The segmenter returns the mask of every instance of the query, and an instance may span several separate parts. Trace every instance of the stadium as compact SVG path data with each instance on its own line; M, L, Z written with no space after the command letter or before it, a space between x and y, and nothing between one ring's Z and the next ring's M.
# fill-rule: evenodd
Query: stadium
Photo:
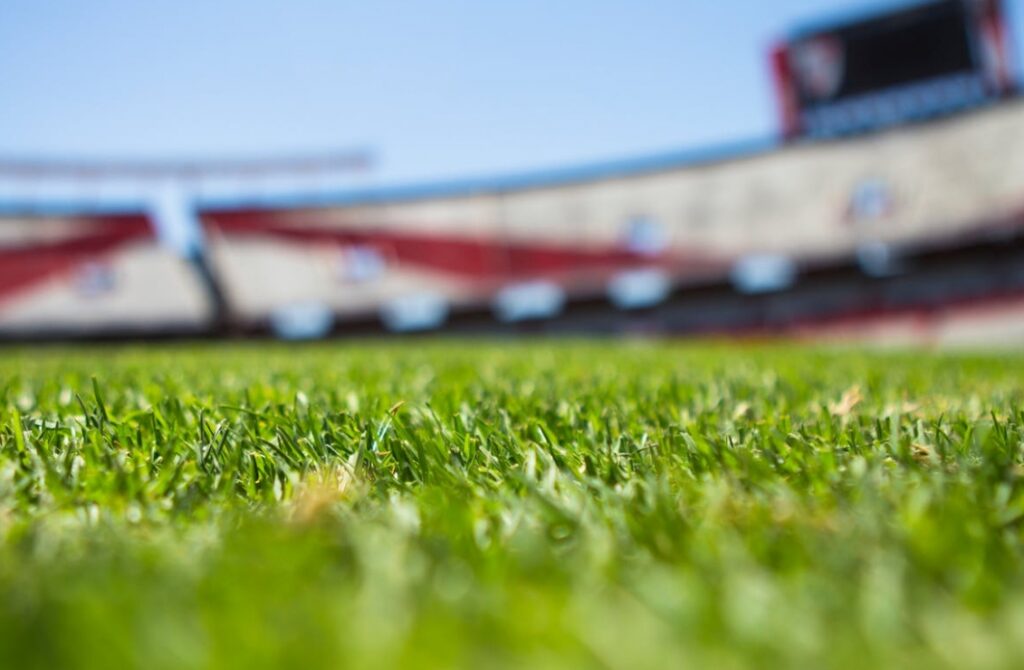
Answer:
M338 172L366 164L361 155L319 156L212 164L5 162L0 173L29 193L44 192L47 180L99 188L108 180L171 183L173 195L158 202L76 202L42 198L0 203L4 219L2 333L9 339L197 336L267 334L304 338L389 332L778 335L960 344L1017 341L1024 330L1019 236L1024 203L1018 147L1024 128L1000 4L953 2L797 30L768 58L780 107L779 140L686 151L501 177L367 189L260 192L243 186L264 177ZM942 53L913 51L930 39L948 45ZM244 184L228 193L208 186L227 179ZM845 58L846 72L829 73L830 62Z
M384 126L410 124L409 145L423 134L410 118L440 114L443 127L466 129L488 108L530 92L535 114L580 118L628 89L707 106L705 121L739 104L728 56L755 30L827 0L506 3L273 2L148 2L0 1L0 74L7 75L0 146L15 146L19 129L31 150L0 159L0 668L194 670L308 668L421 669L899 668L1008 670L1024 667L1024 123L1012 40L1016 1L898 0L796 26L766 46L761 64L777 117L772 137L519 172L375 183L372 150L272 151L272 142L317 116L334 128L340 104ZM76 140L127 147L133 117L146 140L180 144L210 120L218 142L236 124L255 158L72 159ZM512 154L522 138L487 118L472 151ZM701 74L726 93L712 105L707 87L668 92L660 72ZM702 42L709 62L666 62L679 44ZM461 79L473 99L509 85L509 94L457 112ZM457 140L440 131L426 151L455 164ZM617 126L656 124L653 111ZM614 135L598 122L580 136Z

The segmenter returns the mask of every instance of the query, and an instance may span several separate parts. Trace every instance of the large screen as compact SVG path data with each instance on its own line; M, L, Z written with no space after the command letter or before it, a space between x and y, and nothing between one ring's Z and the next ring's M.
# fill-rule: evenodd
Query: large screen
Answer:
M784 134L822 136L840 135L956 111L1009 92L1012 88L1005 40L1002 9L999 0L939 0L917 4L860 20L797 32L772 57L779 89Z
M970 42L966 8L963 2L952 1L927 5L807 38L793 44L793 63L801 102L808 104L839 100L901 85L957 73L968 73L976 69L977 65Z

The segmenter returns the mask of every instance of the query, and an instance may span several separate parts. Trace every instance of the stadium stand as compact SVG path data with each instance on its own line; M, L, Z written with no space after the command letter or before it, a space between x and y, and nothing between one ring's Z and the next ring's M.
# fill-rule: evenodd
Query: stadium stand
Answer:
M202 287L191 267L159 243L147 214L137 212L69 213L12 210L0 213L0 333L7 337L64 336L196 334L208 330L212 315Z
M267 321L275 310L318 301L340 317L373 318L388 302L415 293L431 293L445 300L453 310L490 304L511 285L551 284L571 301L606 296L617 278L643 270L663 273L673 290L735 279L737 270L770 257L792 265L796 273L859 264L868 272L886 274L884 264L978 244L994 237L1016 235L1024 222L1024 116L1019 102L1013 101L930 122L849 139L787 145L776 150L715 157L650 168L650 161L620 164L616 172L593 178L591 170L567 171L541 182L525 177L487 183L448 184L409 192L402 189L340 194L333 205L302 206L294 199L279 206L207 206L201 210L214 263L241 318Z
M958 343L1016 338L1024 312L1024 105L1014 94L1000 3L989 0L940 0L797 31L771 54L781 110L781 140L500 178L327 193L196 195L170 202L171 218L192 229L177 247L155 233L147 214L129 212L37 214L13 209L0 218L0 334L16 337L32 334L266 334L293 337L446 329L455 332L721 333L840 337ZM245 163L60 167L93 175L191 180L204 173L233 177L349 167L366 161L339 156ZM934 38L963 33L974 37L936 54L921 47ZM22 163L21 174L46 174L48 167Z

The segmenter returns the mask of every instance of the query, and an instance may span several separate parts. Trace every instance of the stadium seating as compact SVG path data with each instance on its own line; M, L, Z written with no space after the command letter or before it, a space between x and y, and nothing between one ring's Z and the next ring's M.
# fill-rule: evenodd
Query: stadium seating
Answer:
M160 245L146 215L140 213L48 214L33 210L0 213L0 336L19 338L41 336L157 335L204 332L209 326L212 315L201 284L191 266Z

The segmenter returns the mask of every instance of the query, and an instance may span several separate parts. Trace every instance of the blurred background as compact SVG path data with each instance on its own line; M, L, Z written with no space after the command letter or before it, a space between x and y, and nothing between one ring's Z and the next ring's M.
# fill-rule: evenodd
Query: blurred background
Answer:
M0 10L0 338L14 341L269 336L292 339L413 333L781 337L918 345L1021 345L1024 338L1024 111L1019 100L1016 44L1024 34L1017 0L951 0L873 3L812 0L693 2L295 2L143 3L4 0Z

